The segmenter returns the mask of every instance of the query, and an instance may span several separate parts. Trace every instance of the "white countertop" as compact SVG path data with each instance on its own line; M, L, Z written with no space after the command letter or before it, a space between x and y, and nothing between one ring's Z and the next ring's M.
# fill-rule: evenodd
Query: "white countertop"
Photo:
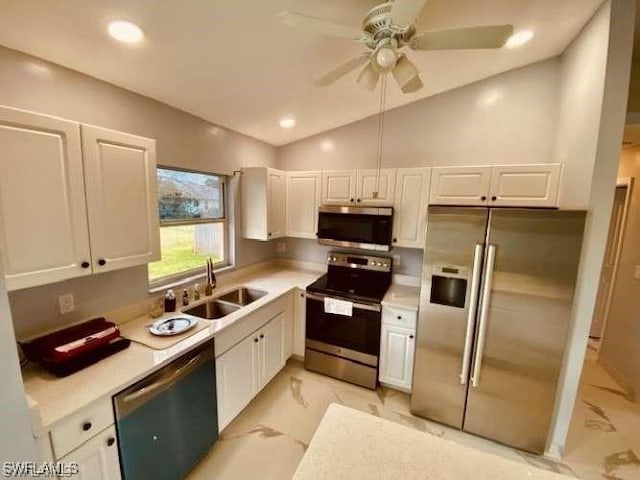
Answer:
M294 480L334 480L338 479L353 480L391 479L414 480L520 480L561 480L571 478L487 453L377 417L337 404L330 404L294 476Z
M417 311L419 306L420 296L420 288L415 286L411 286L396 284L392 284L387 291L387 292L382 301L383 305L393 306Z
M131 343L130 347L69 376L61 378L55 377L36 365L31 365L23 370L23 379L31 410L37 410L32 412L32 419L39 419L40 425L33 425L35 435L39 435L49 430L51 426L80 409L107 396L113 395L195 347L215 337L231 325L241 320L248 314L262 307L296 287L303 289L323 274L321 272L279 267L255 272L237 278L214 291L214 297L239 286L249 286L269 291L267 295L219 320L210 321L211 325L165 350L155 350L135 342Z

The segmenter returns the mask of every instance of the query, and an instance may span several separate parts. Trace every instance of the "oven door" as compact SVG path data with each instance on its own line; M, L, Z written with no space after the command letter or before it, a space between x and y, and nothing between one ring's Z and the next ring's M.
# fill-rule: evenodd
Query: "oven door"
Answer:
M306 297L306 347L314 350L348 359L377 369L380 346L381 308L380 304L373 304L354 302L352 316L339 315L325 312L324 305L324 299L329 296L307 292ZM331 297L341 300L349 300L343 298Z

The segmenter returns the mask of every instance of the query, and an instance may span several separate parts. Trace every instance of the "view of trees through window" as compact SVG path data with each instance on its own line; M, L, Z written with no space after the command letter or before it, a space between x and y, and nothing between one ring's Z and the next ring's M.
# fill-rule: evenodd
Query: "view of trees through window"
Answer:
M149 280L153 281L204 267L206 258L211 257L214 263L226 263L225 252L226 226L224 196L225 177L197 172L158 168L158 190L161 248L162 260L149 264Z

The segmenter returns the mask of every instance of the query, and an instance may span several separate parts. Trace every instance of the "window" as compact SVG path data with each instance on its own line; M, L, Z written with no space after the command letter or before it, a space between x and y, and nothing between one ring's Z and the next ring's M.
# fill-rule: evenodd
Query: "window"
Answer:
M160 226L161 260L149 264L149 280L153 283L175 279L204 270L206 258L211 257L215 266L227 265L227 225L225 199L226 176L165 168L158 168L157 172Z

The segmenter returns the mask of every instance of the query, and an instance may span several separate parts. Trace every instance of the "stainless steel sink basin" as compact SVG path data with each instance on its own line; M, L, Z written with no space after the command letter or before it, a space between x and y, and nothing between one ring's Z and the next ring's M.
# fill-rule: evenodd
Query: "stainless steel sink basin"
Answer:
M232 313L240 308L240 306L227 303L219 302L216 300L212 300L183 310L183 313L210 320L221 318Z
M229 292L217 298L217 299L221 301L230 303L241 306L245 306L265 296L268 292L256 289L246 288L239 288Z

